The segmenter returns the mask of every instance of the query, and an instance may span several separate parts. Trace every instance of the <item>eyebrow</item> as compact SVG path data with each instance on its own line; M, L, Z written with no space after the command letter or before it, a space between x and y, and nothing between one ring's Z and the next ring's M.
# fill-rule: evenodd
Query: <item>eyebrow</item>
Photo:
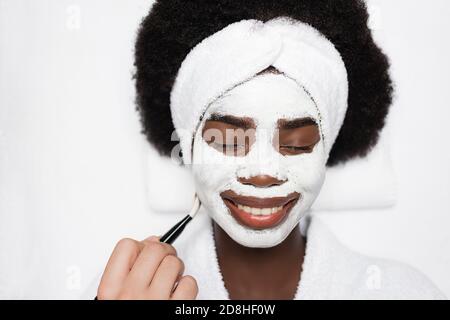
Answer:
M304 118L300 118L291 120L286 120L284 119L278 120L278 127L282 129L293 129L300 128L313 125L317 126L317 122L313 119L308 117Z
M241 128L246 129L255 128L255 125L252 119L236 117L229 115L213 114L206 120L209 121L216 121L221 122Z

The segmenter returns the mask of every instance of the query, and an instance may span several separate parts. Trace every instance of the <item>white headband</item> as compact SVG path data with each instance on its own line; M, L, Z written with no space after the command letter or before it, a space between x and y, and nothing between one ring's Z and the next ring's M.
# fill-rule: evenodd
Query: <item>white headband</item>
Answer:
M272 66L294 80L308 92L318 108L322 133L326 150L329 153L342 125L347 108L348 84L345 65L339 53L332 43L313 27L292 19L282 17L265 22L254 20L244 20L231 24L205 39L192 49L181 65L171 92L170 103L172 119L180 141L184 164L191 163L192 140L205 111L220 96L238 85L252 78L260 72Z

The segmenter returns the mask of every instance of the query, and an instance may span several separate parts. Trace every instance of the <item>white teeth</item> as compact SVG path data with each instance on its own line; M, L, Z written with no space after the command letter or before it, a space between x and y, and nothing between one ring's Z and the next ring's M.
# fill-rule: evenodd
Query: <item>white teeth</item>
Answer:
M254 208L237 204L239 205L237 205L239 209L244 211L253 215L269 215L277 212L281 210L282 208L282 206L278 207L268 208Z

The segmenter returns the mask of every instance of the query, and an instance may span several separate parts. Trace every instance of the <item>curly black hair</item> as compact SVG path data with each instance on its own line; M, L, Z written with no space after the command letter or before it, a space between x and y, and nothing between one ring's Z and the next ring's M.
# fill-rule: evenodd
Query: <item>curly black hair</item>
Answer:
M308 24L317 29L332 42L340 53L347 69L349 85L348 110L342 127L331 151L327 165L332 166L357 156L365 156L376 143L392 102L393 87L389 72L389 62L387 57L375 43L368 25L368 13L364 1L360 0L174 0L158 0L140 25L135 46L135 80L137 109L140 115L144 134L162 155L169 155L177 142L170 139L174 130L170 110L170 93L180 65L192 48L202 40L232 23L247 19L266 21L282 16L290 17Z

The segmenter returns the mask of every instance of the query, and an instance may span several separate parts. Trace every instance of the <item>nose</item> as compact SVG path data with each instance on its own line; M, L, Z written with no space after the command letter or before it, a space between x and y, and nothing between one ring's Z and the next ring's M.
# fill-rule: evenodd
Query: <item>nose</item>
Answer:
M265 188L273 186L278 186L283 184L287 180L280 180L274 177L267 175L259 175L248 178L239 177L238 180L241 183L247 185L252 185L259 188Z

